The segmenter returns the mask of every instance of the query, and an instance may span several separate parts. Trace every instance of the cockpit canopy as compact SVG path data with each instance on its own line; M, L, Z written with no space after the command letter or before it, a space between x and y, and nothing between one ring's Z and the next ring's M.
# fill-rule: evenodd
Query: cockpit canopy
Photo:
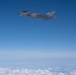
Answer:
M29 12L27 11L21 11L24 12Z

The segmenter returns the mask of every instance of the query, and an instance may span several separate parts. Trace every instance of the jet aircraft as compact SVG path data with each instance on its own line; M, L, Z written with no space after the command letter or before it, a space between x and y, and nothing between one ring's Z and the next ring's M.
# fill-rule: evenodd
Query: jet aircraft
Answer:
M39 18L45 20L55 18L54 13L55 15L55 11L51 11L50 13L45 14L41 14L33 12L25 11L21 11L23 12L17 13L21 16L26 16L34 18Z

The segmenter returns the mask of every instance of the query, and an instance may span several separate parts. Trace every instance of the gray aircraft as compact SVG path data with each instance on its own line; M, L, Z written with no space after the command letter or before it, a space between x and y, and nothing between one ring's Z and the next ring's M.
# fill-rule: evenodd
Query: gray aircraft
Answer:
M25 11L21 11L23 12L17 13L21 16L26 16L34 18L39 18L45 20L55 18L54 13L55 15L55 11L49 12L51 13L44 14L40 14L33 12Z

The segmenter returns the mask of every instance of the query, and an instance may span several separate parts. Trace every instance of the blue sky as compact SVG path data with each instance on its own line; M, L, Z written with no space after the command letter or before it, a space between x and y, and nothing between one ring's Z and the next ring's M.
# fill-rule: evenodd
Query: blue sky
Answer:
M74 0L42 0L0 0L0 52L3 52L3 56L6 52L10 52L11 55L13 50L19 52L17 51L28 52L26 51L33 52L45 52L52 53L57 52L57 54L59 54L65 52L72 53L70 52L76 53L76 20L75 22L76 18L76 1ZM17 13L25 10L28 11L35 12L43 14L45 14L52 11L52 10L56 11L56 14L57 18L48 20L43 20L32 18L20 16ZM8 57L0 57L1 58L3 58L3 60L1 59L2 62L7 60L9 56L11 60L11 57L13 56L9 55ZM15 56L12 60L13 62L14 60ZM9 63L10 60L8 60ZM20 59L19 60L20 62Z

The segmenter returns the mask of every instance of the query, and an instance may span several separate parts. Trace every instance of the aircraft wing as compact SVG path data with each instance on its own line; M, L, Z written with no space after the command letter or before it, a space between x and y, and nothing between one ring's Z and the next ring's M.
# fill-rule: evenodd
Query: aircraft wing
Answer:
M45 19L47 19L48 16L43 14L38 14L37 16L36 14L36 18Z
M33 17L35 18L40 14L36 13L30 13L30 17Z
M31 13L26 15L33 18L38 18L46 20L49 19L49 16L45 14L41 14L35 13Z

